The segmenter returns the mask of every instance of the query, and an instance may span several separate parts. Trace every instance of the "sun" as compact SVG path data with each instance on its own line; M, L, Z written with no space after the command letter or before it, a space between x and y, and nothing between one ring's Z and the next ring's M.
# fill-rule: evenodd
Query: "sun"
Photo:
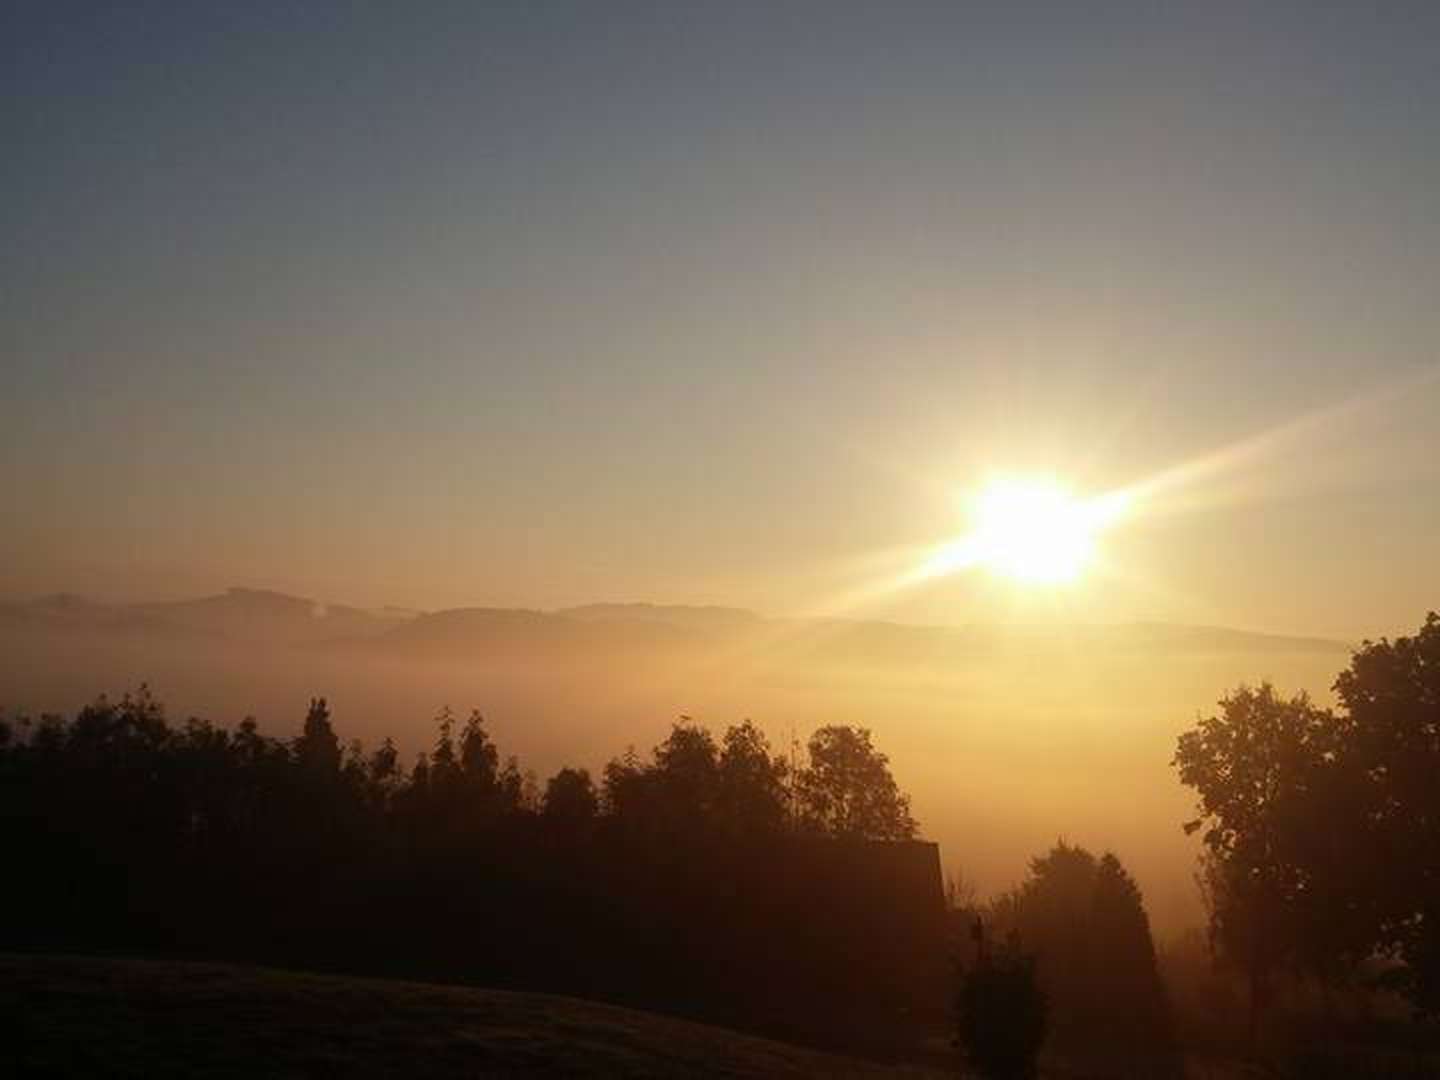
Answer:
M975 561L998 574L1028 583L1054 583L1074 580L1092 556L1095 535L1082 504L1057 484L1033 480L991 481L974 500L974 530L970 538Z
M1005 478L990 481L974 499L974 530L968 540L975 562L995 573L1027 584L1059 584L1075 581L1093 559L1099 534L1116 519L1124 507L1124 498L1114 494L1093 499L1081 499L1057 482L1044 478Z
M1100 534L1117 520L1128 506L1128 498L1119 491L1093 498L1080 498L1059 482L1046 477L1006 477L993 479L969 499L971 531L934 553L918 572L922 579L977 567L1025 585L1064 585L1078 580L1094 558Z

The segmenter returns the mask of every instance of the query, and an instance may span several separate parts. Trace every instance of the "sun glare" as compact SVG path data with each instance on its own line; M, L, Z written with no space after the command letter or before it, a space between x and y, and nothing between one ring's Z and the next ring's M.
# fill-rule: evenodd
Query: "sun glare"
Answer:
M1076 581L1092 560L1100 533L1118 518L1129 502L1123 494L1114 493L1091 499L1078 498L1060 484L1045 478L1006 478L991 481L971 499L972 531L936 552L922 569L922 577L932 577L975 566L1025 584L1063 584Z
M977 497L975 540L978 561L992 570L1023 582L1050 583L1070 581L1077 577L1093 553L1096 524L1088 507L1055 484L1033 481L1007 481L992 483Z

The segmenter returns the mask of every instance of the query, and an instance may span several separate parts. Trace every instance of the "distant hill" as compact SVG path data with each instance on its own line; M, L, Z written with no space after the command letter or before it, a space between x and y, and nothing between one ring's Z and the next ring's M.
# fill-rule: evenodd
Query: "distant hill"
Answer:
M660 619L610 619L521 609L465 608L428 613L396 625L370 642L374 648L410 656L432 656L436 658L476 658L525 655L554 659L608 653L681 648L702 644L706 635L683 622Z
M761 616L749 610L717 606L660 605L651 603L636 602L632 603L600 603L561 609L555 614L569 618L595 622L639 622L683 626L709 632L730 632L752 630L765 621Z
M921 626L874 621L813 621L798 631L824 641L823 650L836 658L872 663L931 663L1001 653L1042 654L1102 650L1112 653L1347 653L1351 647L1345 642L1323 638L1266 634L1227 628L1155 623L1093 624L979 624L965 627Z
M225 594L169 603L137 605L137 609L191 630L208 631L221 636L249 640L260 638L285 641L307 641L380 634L396 621L355 607L320 603L309 599L266 590L231 588Z
M108 605L69 594L57 594L32 601L0 605L0 620L16 629L95 632L287 644L367 641L403 655L509 654L537 650L551 657L567 653L626 652L754 643L784 650L790 655L864 664L932 664L998 652L1103 649L1124 652L1210 653L1221 652L1314 652L1344 654L1351 646L1333 639L1265 634L1225 628L1157 623L1110 624L926 626L857 619L770 619L744 609L640 603L595 604L550 611L504 608L460 608L420 613L391 608L375 611L264 590L232 588L221 594L182 601Z
M331 1076L449 1078L535 1076L790 1078L804 1077L867 1078L954 1075L911 1067L895 1069L658 1015L558 996L309 974L223 965L116 959L0 955L0 1005L8 1019L5 1055L18 1076L169 1077Z
M377 636L405 618L392 613L375 613L344 605L326 605L310 599L272 591L236 587L217 595L178 601L129 604L107 604L68 594L57 594L32 601L0 605L0 618L11 626L42 631L66 631L289 644Z

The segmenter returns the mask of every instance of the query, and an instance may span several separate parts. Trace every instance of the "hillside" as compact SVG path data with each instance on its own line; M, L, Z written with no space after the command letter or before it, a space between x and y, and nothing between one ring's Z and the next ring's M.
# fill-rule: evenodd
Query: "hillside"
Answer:
M876 1077L945 1075L912 1068L891 1069L712 1027L617 1007L557 996L309 974L224 965L137 960L0 955L0 1015L4 1016L6 1052L16 1054L14 1075L139 1077L196 1076L494 1077L603 1075L609 1077Z

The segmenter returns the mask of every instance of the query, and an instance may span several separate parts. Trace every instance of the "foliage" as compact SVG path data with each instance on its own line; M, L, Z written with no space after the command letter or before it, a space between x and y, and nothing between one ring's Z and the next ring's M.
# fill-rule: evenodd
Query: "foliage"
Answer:
M1200 831L1208 855L1201 872L1215 946L1246 972L1250 985L1252 1038L1256 1037L1276 970L1304 968L1320 975L1335 970L1357 946L1359 932L1326 916L1336 911L1324 885L1336 882L1349 860L1323 857L1323 852L1351 852L1354 822L1344 821L1343 777L1338 769L1341 727L1329 711L1314 706L1303 692L1283 699L1268 682L1256 688L1241 686L1220 701L1220 713L1206 718L1180 737L1174 761L1183 783L1197 790L1199 817L1186 824L1186 832Z
M1174 761L1183 782L1197 790L1199 815L1186 831L1202 830L1207 853L1201 874L1216 949L1245 970L1251 982L1252 1028L1258 1023L1273 972L1285 968L1337 983L1376 953L1399 960L1391 979L1421 1011L1440 1012L1440 787L1433 779L1440 774L1440 617L1431 612L1416 636L1364 643L1334 684L1342 708L1338 714L1313 706L1303 693L1285 700L1268 684L1239 688L1220 702L1221 710L1181 736Z
M603 777L604 808L610 816L637 831L692 831L699 829L751 837L777 834L788 829L842 839L895 840L913 839L918 828L891 773L886 756L874 748L869 730L844 726L821 727L808 741L808 762L793 779L797 809L793 823L787 811L790 770L783 758L774 754L762 732L748 720L727 729L718 745L709 731L683 716L645 762L632 750L606 764Z
M334 774L339 771L341 763L341 750L338 738L331 725L328 705L324 697L311 700L304 722L302 732L293 745L298 764L319 774Z
M599 810L599 801L595 786L588 770L566 767L558 771L547 783L542 805L544 817L564 833L579 832L593 822Z
M684 717L647 758L631 752L607 765L599 786L585 769L562 768L542 788L514 757L503 757L478 711L459 724L448 707L437 715L434 743L406 770L391 740L371 751L338 738L326 700L312 700L297 738L273 739L248 719L230 730L193 719L177 726L145 688L117 703L101 698L74 718L7 719L0 733L0 819L6 823L7 869L14 886L0 891L0 948L183 954L319 969L337 968L619 997L664 1007L786 1025L828 1041L855 1043L912 1022L897 1004L922 985L935 1011L943 1008L930 968L937 944L923 933L929 848L856 851L789 813L788 769L749 721L719 737Z
M1440 614L1431 611L1415 636L1364 643L1333 687L1347 712L1342 765L1364 784L1365 848L1371 859L1361 869L1382 871L1364 874L1365 891L1374 918L1376 947L1394 952L1404 964L1397 981L1419 1009L1434 1014L1440 1013L1440 782Z
M786 825L788 767L782 759L772 754L766 737L750 720L729 728L724 735L719 758L716 812L726 829L740 835L761 835L777 831Z
M1178 1072L1173 1022L1139 888L1113 853L1097 858L1086 849L1060 841L1043 856L1032 859L1026 882L994 904L991 920L1023 942L1038 961L1040 978L1048 999L1055 1039L1070 1050L1110 1059L1123 1055L1127 1067L1143 1061L1146 1075L1168 1075Z
M797 791L801 821L822 833L839 838L896 840L913 838L917 830L907 796L900 792L889 770L887 757L873 747L869 730L843 726L823 726L808 741L809 764L797 775Z

